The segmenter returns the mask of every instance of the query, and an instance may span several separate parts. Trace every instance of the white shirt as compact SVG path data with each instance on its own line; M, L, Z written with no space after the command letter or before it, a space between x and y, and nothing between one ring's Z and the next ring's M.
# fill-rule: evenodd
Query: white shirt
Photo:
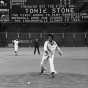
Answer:
M14 47L18 47L18 45L19 41L15 40L13 41L14 43Z
M45 41L44 47L44 51L47 51L49 55L50 54L55 54L56 49L60 50L60 49L55 41L52 41L52 45L49 41Z

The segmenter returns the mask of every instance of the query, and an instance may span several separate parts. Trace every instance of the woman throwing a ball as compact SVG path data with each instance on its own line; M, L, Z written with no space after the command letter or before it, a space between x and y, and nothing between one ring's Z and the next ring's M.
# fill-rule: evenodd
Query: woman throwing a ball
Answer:
M48 34L48 39L49 40L45 41L44 46L44 51L41 63L41 74L43 74L46 69L45 70L44 64L45 60L47 63L49 60L50 68L50 72L52 77L54 77L54 75L56 72L55 68L54 67L54 55L57 48L58 51L60 56L64 55L63 54L63 53L57 44L53 39L53 35L52 34Z

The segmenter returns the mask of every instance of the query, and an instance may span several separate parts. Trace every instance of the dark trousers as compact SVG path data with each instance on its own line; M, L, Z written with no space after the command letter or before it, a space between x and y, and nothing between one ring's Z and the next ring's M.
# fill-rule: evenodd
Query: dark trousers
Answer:
M37 50L39 55L40 53L39 47L34 47L34 54L35 54Z

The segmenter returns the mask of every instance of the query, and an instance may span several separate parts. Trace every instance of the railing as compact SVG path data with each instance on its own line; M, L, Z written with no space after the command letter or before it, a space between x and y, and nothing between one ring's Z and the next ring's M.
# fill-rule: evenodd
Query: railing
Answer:
M32 41L36 38L38 38L40 41L40 45L43 46L44 42L47 38L47 33L22 33L8 32L0 32L0 45L1 47L4 46L2 47L6 46L10 46L12 44L12 40L17 39L18 38L21 42L19 46L24 47L32 46ZM88 46L88 33L53 33L54 37L54 40L60 45L58 46L71 47L84 47Z

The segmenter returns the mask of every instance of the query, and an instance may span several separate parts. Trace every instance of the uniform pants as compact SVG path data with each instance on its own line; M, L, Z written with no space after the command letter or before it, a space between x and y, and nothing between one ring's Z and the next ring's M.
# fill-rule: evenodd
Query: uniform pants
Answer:
M54 72L56 73L54 65L54 55L49 56L47 55L43 55L41 63L41 66L45 67L43 66L46 65L46 64L49 60L50 70L51 73Z
M14 51L17 52L18 50L18 46L14 46Z
M39 47L34 47L34 54L35 54L37 50L39 55L40 53Z

